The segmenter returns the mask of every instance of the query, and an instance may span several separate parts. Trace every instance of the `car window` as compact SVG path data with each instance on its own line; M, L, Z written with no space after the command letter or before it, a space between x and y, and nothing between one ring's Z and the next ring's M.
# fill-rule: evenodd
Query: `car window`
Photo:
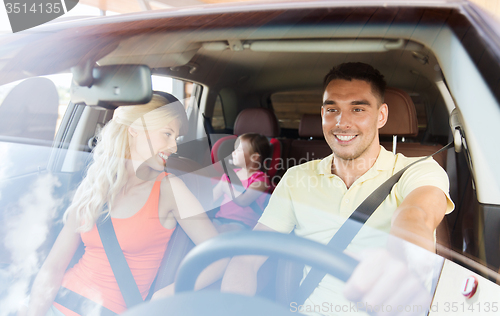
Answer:
M305 90L301 91L290 91L278 92L271 95L271 102L280 125L281 129L298 129L301 119L304 114L320 114L322 101L322 91L318 90ZM426 130L427 126L427 115L428 111L432 117L433 104L424 97L417 93L412 93L408 93L414 103L417 115L418 125L419 131L422 132Z
M196 116L198 104L196 97L193 92L197 84L189 81L176 79L176 78L158 75L152 75L152 87L154 91L159 91L169 93L176 97L183 105L185 109L188 119L192 124L196 120ZM188 129L188 135L183 135L178 138L178 142L182 142L193 138L194 129Z
M173 95L182 102L186 110L187 115L189 117L193 110L192 108L194 104L191 100L194 83L169 77L156 75L152 75L152 84L153 90L166 92Z
M317 90L309 91L294 91L278 92L271 95L271 101L273 107L281 128L292 129L299 129L300 120L303 114L320 114L322 99L322 92Z
M220 95L218 95L215 102L214 109L212 116L212 126L214 130L222 130L226 128L225 118L224 115L222 101Z

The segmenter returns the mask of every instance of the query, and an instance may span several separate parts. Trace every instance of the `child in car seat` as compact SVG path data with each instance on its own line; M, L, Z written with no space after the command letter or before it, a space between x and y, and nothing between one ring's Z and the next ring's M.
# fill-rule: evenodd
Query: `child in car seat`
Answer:
M247 133L238 137L235 144L235 149L232 153L233 164L241 169L235 169L236 175L241 182L243 187L236 185L237 179L230 178L230 183L228 180L228 175L224 174L214 190L214 201L218 200L223 195L223 200L221 204L220 209L216 214L213 221L217 229L221 232L248 229L252 229L256 224L263 210L267 197L265 193L269 191L271 187L269 179L266 173L266 162L271 154L271 147L268 140L265 136L254 133ZM234 196L230 193L232 188Z

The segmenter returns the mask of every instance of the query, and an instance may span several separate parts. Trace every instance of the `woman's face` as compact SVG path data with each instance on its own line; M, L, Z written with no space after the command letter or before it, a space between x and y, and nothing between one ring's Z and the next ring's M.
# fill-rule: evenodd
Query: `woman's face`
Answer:
M132 160L141 164L145 162L153 169L161 171L164 170L165 165L169 156L177 151L177 145L176 140L179 135L180 125L179 120L173 120L161 128L156 130L147 130L147 131L130 128L129 131L131 138L131 154Z

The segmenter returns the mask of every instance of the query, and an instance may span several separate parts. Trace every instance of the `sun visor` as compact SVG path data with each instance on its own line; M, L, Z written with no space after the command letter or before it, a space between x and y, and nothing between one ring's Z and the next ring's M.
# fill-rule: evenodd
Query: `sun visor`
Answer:
M124 105L132 105L148 103L152 97L152 92L151 71L149 67L144 65L107 65L93 68L91 71L85 68L80 68L76 67L72 69L73 77L71 88L71 101L74 103L85 103L86 105L111 109Z
M176 67L185 65L193 58L201 47L201 43L191 41L192 35L189 33L162 33L158 34L152 34L135 36L121 40L119 46L112 52L96 61L100 65L133 64L140 64L147 65L151 68L155 68Z
M143 55L129 56L108 56L98 61L98 65L118 64L143 63L148 65L153 68L170 67L175 67L182 66L188 63L194 56L198 51L197 49L183 52L170 53L166 54L166 53Z

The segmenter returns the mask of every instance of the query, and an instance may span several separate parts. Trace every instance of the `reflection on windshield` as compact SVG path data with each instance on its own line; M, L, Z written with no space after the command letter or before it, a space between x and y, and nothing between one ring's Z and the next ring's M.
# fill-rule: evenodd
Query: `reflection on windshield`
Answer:
M39 248L45 244L49 236L53 237L53 220L58 216L57 212L62 204L63 198L57 196L56 191L61 185L57 177L51 174L44 174L37 177L33 182L23 187L20 195L10 194L12 190L7 190L5 185L0 189L2 197L0 201L2 210L1 219L4 224L0 237L2 242L0 248L0 256L2 260L0 270L0 283L7 286L0 287L0 305L3 309L2 316L17 310L19 303L24 300L29 289L32 279L36 274L47 253Z

